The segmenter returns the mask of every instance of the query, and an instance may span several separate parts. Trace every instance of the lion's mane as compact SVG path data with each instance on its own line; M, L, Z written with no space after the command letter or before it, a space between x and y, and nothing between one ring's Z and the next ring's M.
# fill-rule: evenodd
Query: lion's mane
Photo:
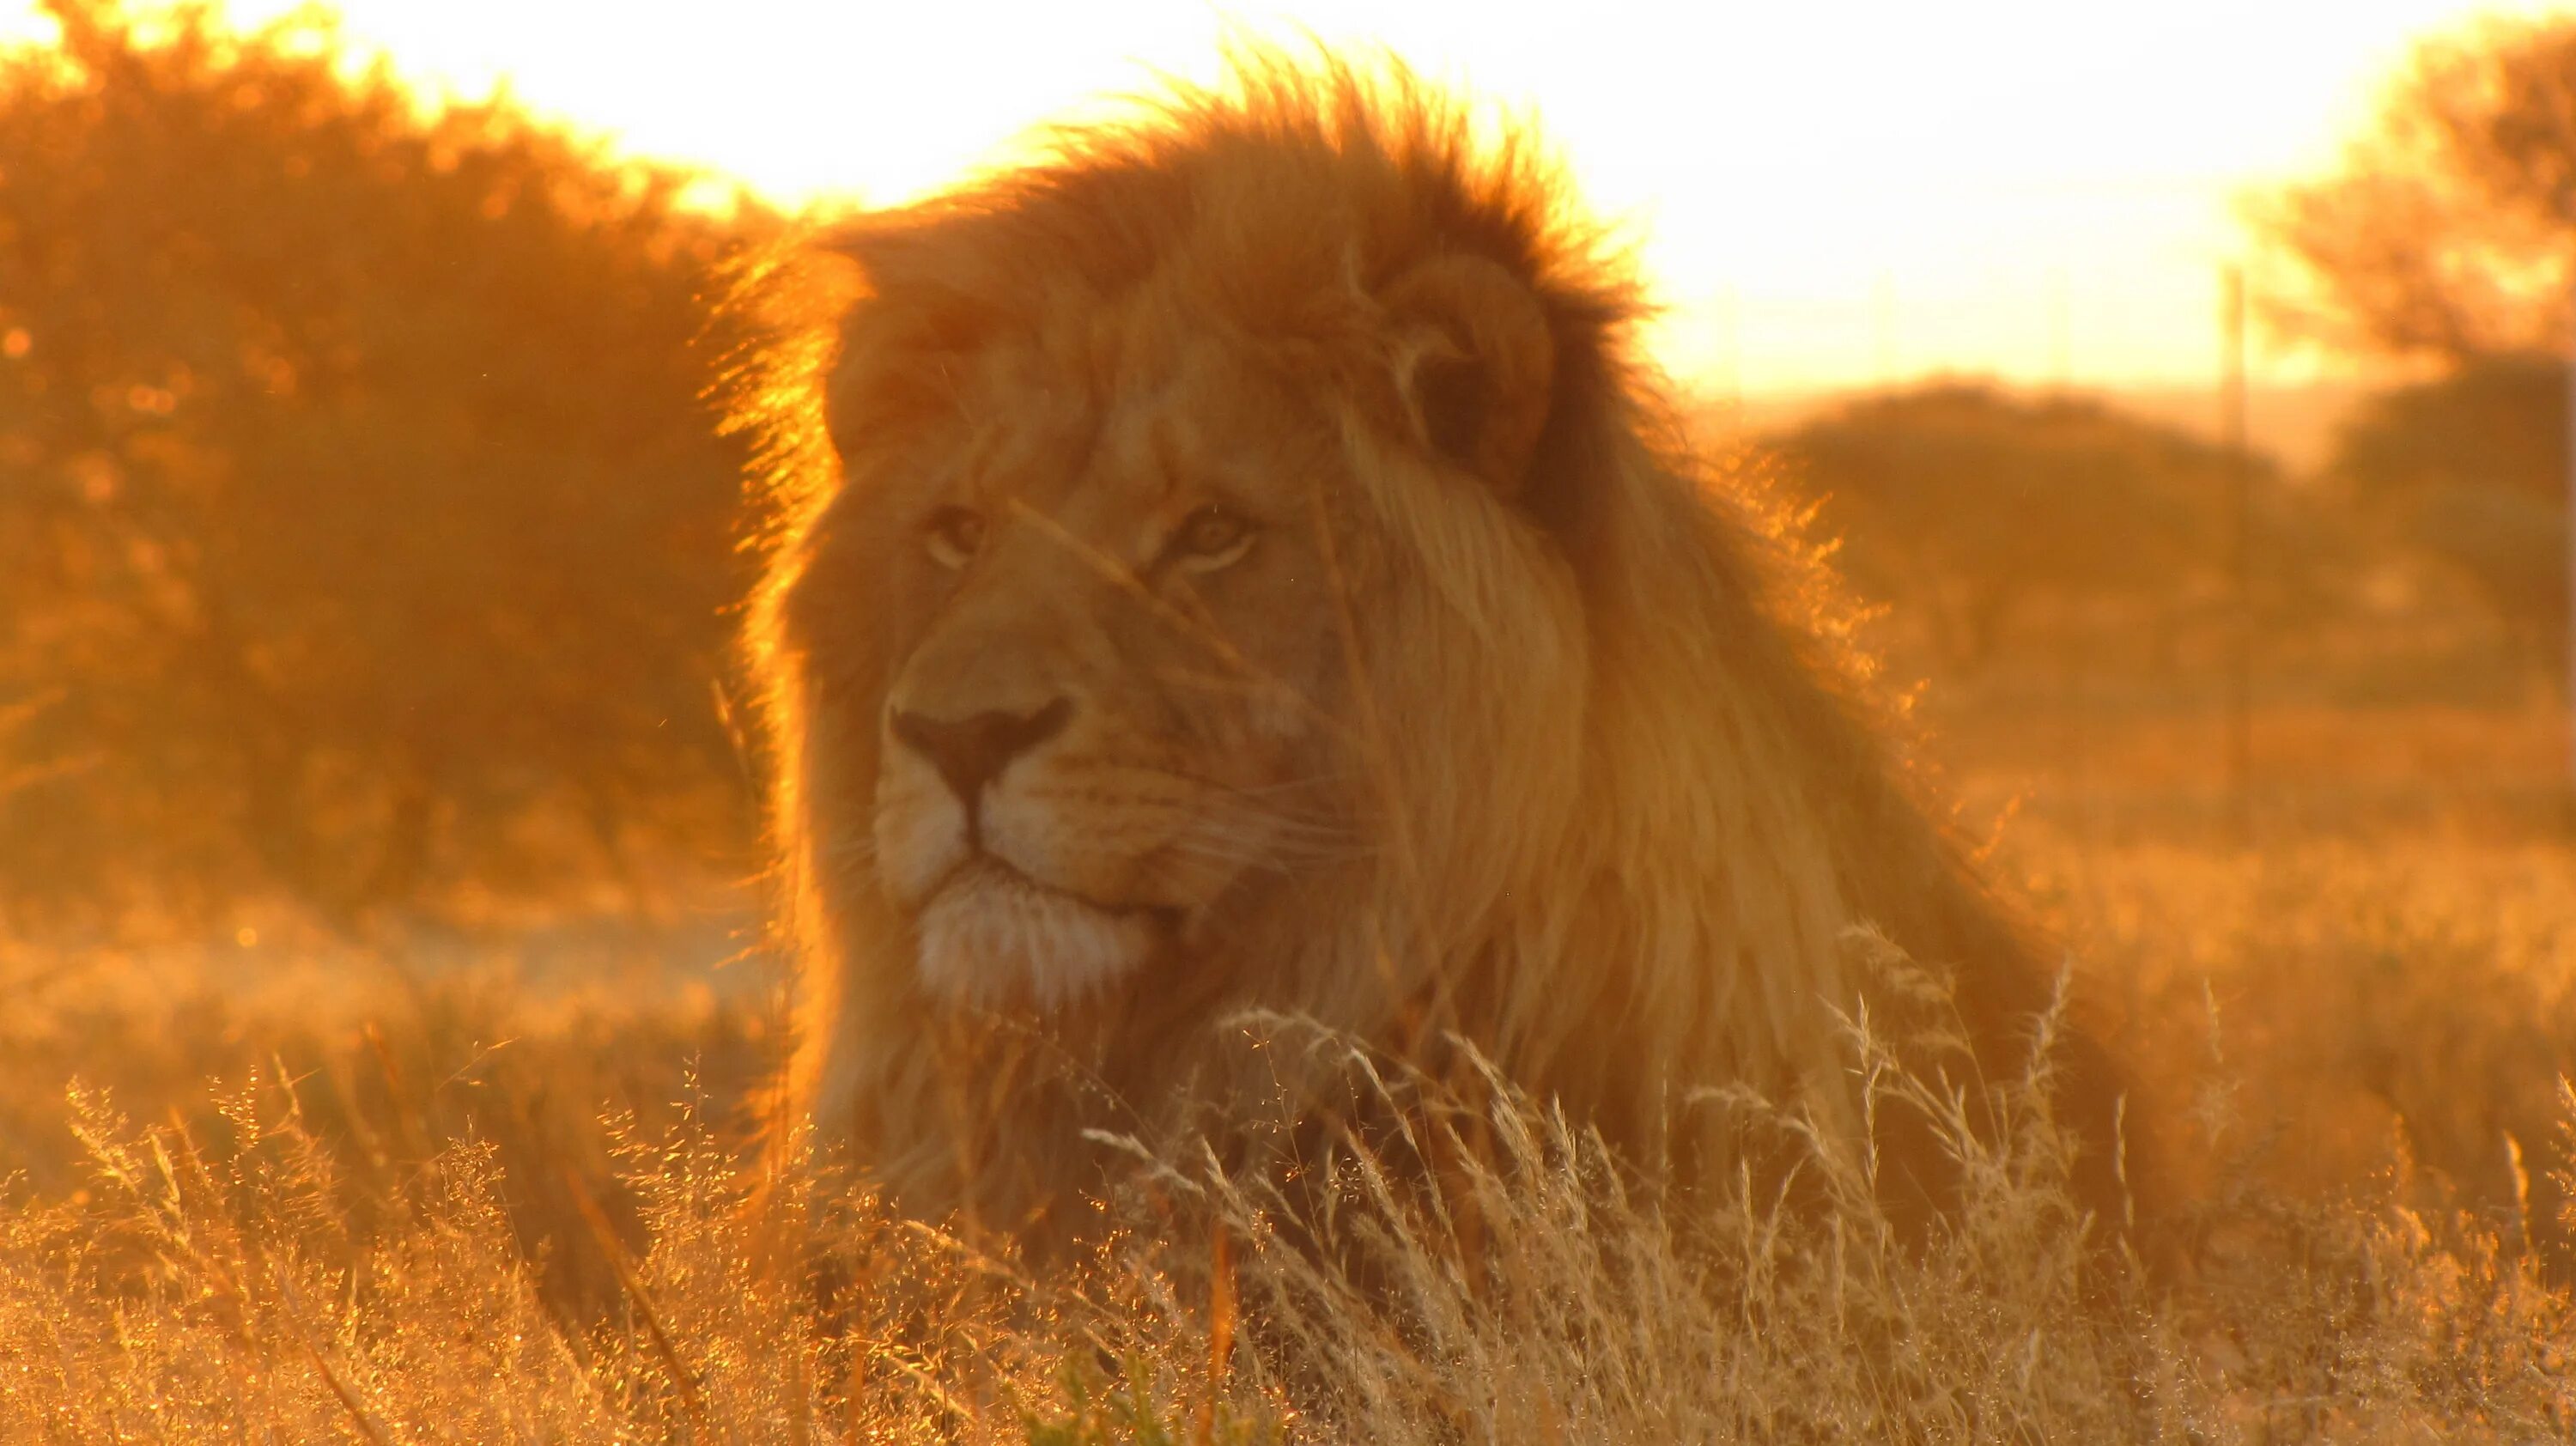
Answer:
M857 261L866 289L754 416L793 470L748 637L764 691L776 846L799 999L785 1110L922 1215L968 1210L1004 1225L1099 1189L1105 1160L1085 1127L1132 1131L1175 1099L1250 1087L1243 1032L1220 1023L1246 1009L1291 1013L1390 1051L1453 1035L1646 1160L1724 1165L1741 1122L1694 1133L1696 1087L1746 1085L1856 1135L1863 1112L1845 1020L1865 994L1864 928L1948 977L1978 1077L2018 1078L2057 979L1933 812L1831 622L1831 596L1757 485L1691 455L1632 336L1643 307L1628 269L1571 210L1563 180L1506 127L1498 141L1415 81L1268 59L1242 63L1229 90L1185 95L1141 121L1060 136L1052 158L835 232L827 248ZM1370 616L1317 620L1344 635L1368 758L1370 847L1310 865L1226 943L1221 969L1149 978L1053 1018L948 1008L923 990L907 931L874 877L868 818L895 646L848 560L870 527L871 432L941 374L961 310L1005 311L1032 288L1079 286L1110 297L1178 259L1230 282L1230 325L1278 334L1283 371L1343 389L1341 440L1364 497L1352 505L1383 588ZM1460 502L1347 379L1302 361L1346 292L1456 254L1493 262L1537 299L1552 357L1508 525ZM2055 1072L2089 1195L2110 1200L2119 1076L2079 1032ZM1889 1167L1937 1198L1945 1166L1925 1147Z

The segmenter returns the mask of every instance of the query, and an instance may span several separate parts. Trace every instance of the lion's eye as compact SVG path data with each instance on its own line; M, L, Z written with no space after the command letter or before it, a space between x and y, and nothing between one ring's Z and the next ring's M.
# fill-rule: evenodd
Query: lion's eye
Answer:
M1212 505L1198 509L1183 520L1168 544L1170 554L1185 567L1195 571L1212 571L1237 561L1249 549L1255 534L1255 525L1240 515L1222 507Z
M927 549L936 561L949 568L961 568L980 550L986 539L986 521L979 513L965 507L945 506L932 513L927 529Z

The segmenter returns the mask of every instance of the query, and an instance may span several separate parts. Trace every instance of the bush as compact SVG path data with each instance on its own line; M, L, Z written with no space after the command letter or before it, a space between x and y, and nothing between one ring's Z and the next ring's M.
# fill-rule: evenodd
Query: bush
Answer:
M59 0L62 43L0 56L0 611L0 748L0 908L27 917L87 905L172 905L283 890L347 920L388 903L424 904L468 886L527 892L610 875L682 840L739 842L748 835L741 774L713 692L744 572L733 546L745 447L721 434L706 394L727 344L708 319L729 256L772 224L756 210L688 205L690 176L628 164L528 120L501 100L426 112L382 72L352 73L329 26L307 15L239 36L193 6L141 20L110 0Z

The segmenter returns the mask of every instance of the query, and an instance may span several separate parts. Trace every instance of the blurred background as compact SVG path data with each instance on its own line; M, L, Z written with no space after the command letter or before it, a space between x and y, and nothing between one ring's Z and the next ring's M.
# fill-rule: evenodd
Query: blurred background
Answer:
M756 804L728 645L746 583L745 450L710 399L744 336L716 307L735 264L807 216L918 197L972 164L1007 164L1030 127L1175 76L1213 80L1232 20L1183 4L870 10L352 1L341 14L51 0L0 9L0 987L0 1171L34 1192L72 1188L60 1090L76 1074L193 1118L202 1078L274 1067L330 1081L324 1110L388 1159L457 1131L568 1151L601 1103L666 1104L683 1063L733 1101L774 1048L775 969L758 952ZM1964 811L2080 959L2124 992L2182 1107L2198 1071L2234 1058L2274 1120L2300 1122L2275 1173L2317 1183L2354 1178L2402 1141L2472 1199L2516 1199L2508 1139L2543 1149L2576 1036L2576 866L2570 859L2568 404L2576 283L2576 16L2419 3L2174 7L2107 20L2076 6L1901 7L1675 21L1661 9L1309 6L1241 26L1391 48L1547 127L1592 202L1633 235L1670 304L1649 338L1706 439L1813 502Z

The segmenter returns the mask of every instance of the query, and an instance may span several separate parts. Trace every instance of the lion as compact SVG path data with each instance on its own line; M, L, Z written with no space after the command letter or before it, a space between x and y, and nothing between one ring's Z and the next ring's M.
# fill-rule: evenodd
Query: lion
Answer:
M1403 73L1253 56L1222 91L1182 91L1137 121L1062 133L1046 158L835 229L823 245L863 277L803 390L766 398L763 426L825 438L821 475L794 480L747 636L764 693L775 840L798 1001L780 1152L845 1152L903 1212L1026 1235L1079 1216L1115 1173L1111 1136L1279 1095L1282 1061L1245 1040L1246 1013L1287 1015L1400 1056L1454 1040L1655 1168L1720 1176L1746 1147L1704 1093L1749 1089L1850 1140L1871 1129L1849 1037L1868 985L1864 929L1948 977L1978 1079L2019 1079L2059 978L1969 861L1865 687L1779 508L1682 444L1666 386L1637 352L1644 289L1522 127L1481 130L1465 108ZM2116 1208L2122 1080L2107 1051L2080 1029L2053 1051L2084 1199ZM1893 1144L1886 1179L1938 1207L1954 1170L1924 1134Z

